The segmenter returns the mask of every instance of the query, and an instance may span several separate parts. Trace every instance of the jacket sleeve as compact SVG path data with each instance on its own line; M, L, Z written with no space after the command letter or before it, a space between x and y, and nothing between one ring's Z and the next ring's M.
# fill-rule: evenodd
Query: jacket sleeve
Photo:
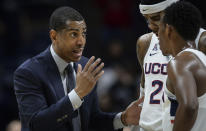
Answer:
M114 124L113 126L114 117L115 117L117 113L112 113L102 112L99 107L98 99L96 91L96 87L95 90L93 92L93 100L92 104L93 103L92 107L91 122L90 127L91 127L96 130L103 131L107 130L108 131L114 131ZM123 129L119 129L119 131L121 130Z
M44 86L39 77L35 76L34 70L32 70L29 68L20 68L15 71L14 76L14 88L18 104L20 117L22 122L22 129L29 129L33 131L39 131L52 130L60 127L65 123L71 120L73 112L73 108L69 99L68 96L66 96L62 98L56 103L49 106L48 106L45 94L43 87Z

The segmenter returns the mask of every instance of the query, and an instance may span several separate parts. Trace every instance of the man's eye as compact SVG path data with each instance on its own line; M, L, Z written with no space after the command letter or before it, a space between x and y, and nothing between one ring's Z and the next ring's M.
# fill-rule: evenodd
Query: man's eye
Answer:
M155 21L159 21L160 20L160 16L155 16L157 17L152 17L151 20Z
M78 34L74 32L69 35L72 37L76 37L77 35Z
M87 33L85 32L83 32L82 36L83 34L83 37L86 37Z

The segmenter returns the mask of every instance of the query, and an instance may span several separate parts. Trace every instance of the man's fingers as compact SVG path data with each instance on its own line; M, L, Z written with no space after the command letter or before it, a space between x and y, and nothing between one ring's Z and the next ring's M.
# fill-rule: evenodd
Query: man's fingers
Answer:
M95 76L101 71L104 66L104 63L102 63L91 73Z
M135 105L138 106L139 104L143 103L144 99L144 96L142 97L135 102Z
M81 72L82 71L82 67L79 63L78 65L77 74Z
M83 71L87 71L88 69L94 61L95 57L93 56L92 56L87 63L84 68Z
M93 71L101 61L101 59L99 57L94 63L89 66L88 71L88 72L92 73L90 72L94 72Z
M103 69L100 73L95 76L95 81L97 81L104 73Z

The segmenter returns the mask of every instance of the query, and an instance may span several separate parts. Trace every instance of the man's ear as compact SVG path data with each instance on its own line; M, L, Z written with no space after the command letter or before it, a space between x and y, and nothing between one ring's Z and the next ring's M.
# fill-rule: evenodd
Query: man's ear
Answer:
M173 27L170 25L166 24L166 28L165 31L168 38L171 39L173 30Z
M55 43L57 39L57 32L53 29L51 29L49 33L50 33L50 38L53 44L54 43Z

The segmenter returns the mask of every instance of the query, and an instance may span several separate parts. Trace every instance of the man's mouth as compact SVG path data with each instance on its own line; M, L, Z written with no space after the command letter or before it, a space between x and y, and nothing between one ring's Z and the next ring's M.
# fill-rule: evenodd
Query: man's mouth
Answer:
M77 57L81 56L84 48L77 48L79 49L74 49L72 52L76 55L74 56L79 56Z

